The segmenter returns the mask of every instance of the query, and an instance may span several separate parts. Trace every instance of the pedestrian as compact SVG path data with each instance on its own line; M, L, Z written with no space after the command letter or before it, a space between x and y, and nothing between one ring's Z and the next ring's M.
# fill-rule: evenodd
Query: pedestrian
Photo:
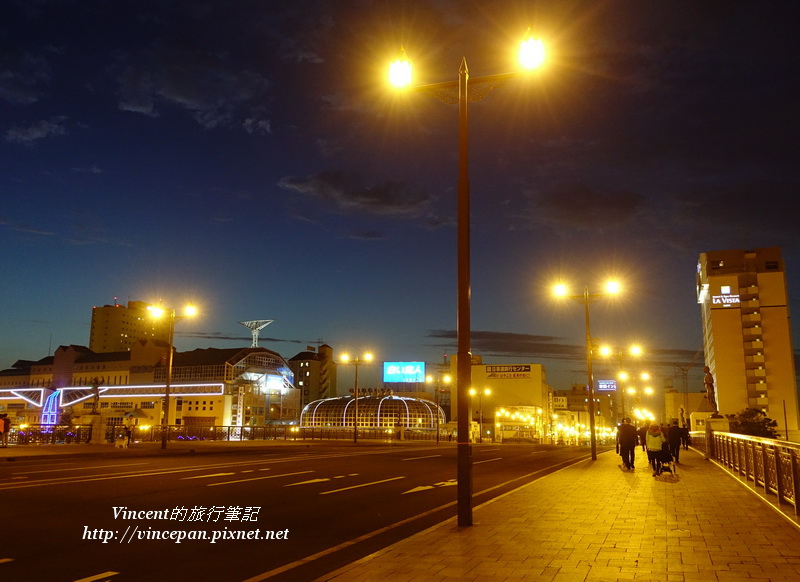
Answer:
M669 450L676 463L679 463L679 457L684 429L679 426L678 420L674 420L669 428L666 436L669 444Z
M645 424L638 429L639 443L641 444L642 450L646 452L646 436L649 424Z
M635 451L638 440L638 434L636 429L631 423L630 418L626 417L622 420L622 424L618 426L616 439L618 451L622 458L623 464L627 470L633 470L635 461Z
M124 433L127 440L126 445L126 446L130 446L131 442L132 435L132 431L131 427L126 425L124 428Z
M3 413L0 417L0 446L3 448L7 448L11 425L11 421L8 417L8 413Z
M659 425L655 423L652 423L646 433L646 445L648 458L653 469L653 476L657 476L661 474L661 458L663 445L667 442L666 438Z
M690 430L688 424L685 424L682 428L681 438L683 447L684 450L688 450L690 443L691 445L690 438Z

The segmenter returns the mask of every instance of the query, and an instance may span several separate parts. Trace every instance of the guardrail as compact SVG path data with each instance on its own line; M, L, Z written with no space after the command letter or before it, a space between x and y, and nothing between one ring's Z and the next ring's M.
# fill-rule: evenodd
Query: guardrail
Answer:
M353 428L313 427L299 427L291 425L241 426L198 426L172 425L167 428L167 441L240 441L263 440L353 440ZM75 426L31 424L24 428L12 427L9 437L9 442L16 445L35 444L68 444L87 443L91 441L92 429L90 425ZM436 440L436 430L424 429L408 429L402 431L360 427L358 431L359 438L370 440ZM132 442L160 442L162 438L162 427L157 425L145 427L134 426L131 436ZM105 428L104 440L110 443L127 439L123 425L113 425Z
M795 517L800 517L800 444L784 441L723 432L712 432L708 435L692 432L692 445L705 452L706 458L713 459L744 480L752 482L754 487L761 490L768 496L774 495L778 504L787 504L793 506Z

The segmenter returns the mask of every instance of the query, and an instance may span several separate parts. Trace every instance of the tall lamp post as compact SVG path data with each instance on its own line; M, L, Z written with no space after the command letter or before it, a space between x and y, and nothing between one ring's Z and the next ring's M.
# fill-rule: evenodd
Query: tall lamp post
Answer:
M469 78L467 59L463 56L459 69L458 80L418 86L414 89L428 92L447 104L459 104L459 166L457 192L457 363L456 377L457 413L457 490L458 526L472 526L472 463L469 436L469 400L468 393L471 383L471 367L472 363L470 341L471 324L470 303L470 192L468 172L468 101L481 101L491 90L519 74L515 72L503 74ZM542 40L529 37L520 44L519 63L522 69L531 70L538 68L544 62L545 52ZM412 67L403 50L401 58L391 62L389 69L389 82L397 88L409 87L412 82ZM478 85L488 90L468 95L468 87Z
M152 317L159 319L166 318L166 322L168 326L168 348L163 412L162 416L161 439L161 448L166 450L167 446L169 426L170 396L173 367L174 337L174 332L176 320L181 320L188 317L192 317L196 315L197 311L196 307L192 305L188 305L184 310L184 315L177 315L174 308L163 308L151 305L147 308L150 312Z
M351 360L355 370L354 377L354 411L353 434L353 440L354 444L358 442L358 410L359 388L359 365L362 361L357 357ZM340 362L346 364L351 362L350 356L347 354L342 354ZM362 359L366 362L371 362L373 358L372 353L365 353Z
M477 395L479 399L479 443L483 444L482 443L483 433L483 425L482 402L482 396L491 394L491 389L487 387L479 391L471 388L469 392L471 396Z
M606 284L606 293L591 294L586 286L582 295L569 295L567 286L563 284L556 285L554 291L557 296L569 298L583 304L585 309L585 324L586 346L588 403L591 457L593 461L597 459L597 452L595 426L595 406L592 365L592 348L590 324L590 313L589 304L607 295L619 293L620 288L617 282L611 281Z

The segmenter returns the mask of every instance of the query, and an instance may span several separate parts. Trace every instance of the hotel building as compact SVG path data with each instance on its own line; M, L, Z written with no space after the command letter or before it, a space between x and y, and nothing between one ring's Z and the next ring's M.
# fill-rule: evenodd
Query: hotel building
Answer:
M800 440L798 425L798 398L784 262L778 247L747 250L729 250L701 253L697 267L697 298L701 308L706 363L714 380L714 395L718 411L722 414L736 414L747 408L757 408L779 423L777 429L783 439Z

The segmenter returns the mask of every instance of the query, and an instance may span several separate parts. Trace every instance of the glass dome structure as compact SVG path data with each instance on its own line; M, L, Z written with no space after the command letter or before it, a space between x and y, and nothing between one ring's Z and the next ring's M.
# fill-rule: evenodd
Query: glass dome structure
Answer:
M358 397L358 427L367 428L435 429L437 425L437 413L439 426L446 423L444 412L437 404L430 400L393 395L381 396L369 395ZM301 412L300 427L318 427L341 428L352 427L356 407L354 396L344 396L313 401L306 405Z

